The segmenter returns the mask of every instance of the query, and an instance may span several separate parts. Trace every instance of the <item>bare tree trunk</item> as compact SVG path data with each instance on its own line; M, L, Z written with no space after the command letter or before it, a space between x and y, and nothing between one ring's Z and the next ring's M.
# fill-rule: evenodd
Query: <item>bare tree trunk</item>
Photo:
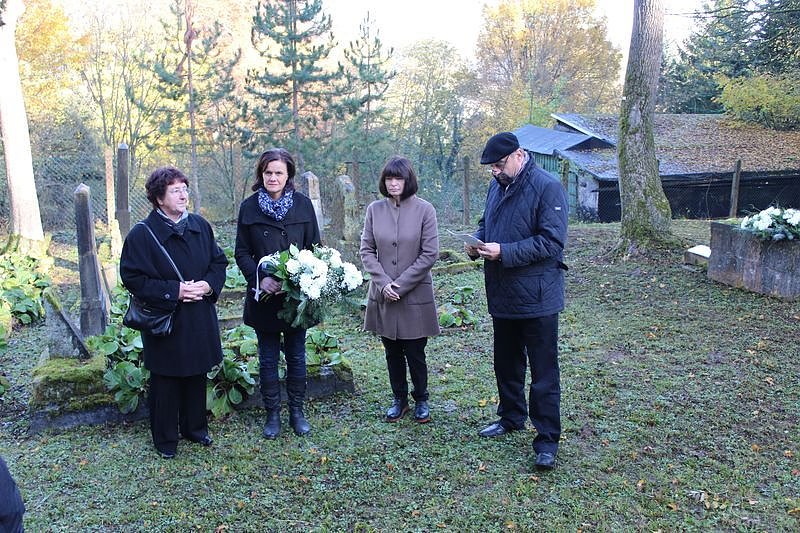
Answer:
M655 243L670 240L671 210L661 184L655 151L654 134L654 113L662 53L664 8L662 0L634 0L633 28L619 120L620 127L618 149L620 195L622 208L622 219L620 235L620 248L627 253L637 253L651 247Z
M34 179L29 131L19 73L15 39L16 22L25 9L22 0L8 0L2 14L3 23L0 27L0 77L4 80L0 85L0 126L3 142L11 212L9 247L28 251L37 249L37 245L44 242L44 236L37 193Z
M193 16L195 7L193 0L186 0L185 7L185 12L186 30L184 40L186 47L187 68L188 112L190 120L191 156L191 177L193 192L193 209L194 213L199 213L201 209L202 201L199 183L197 156L197 138L195 110L192 67L193 59L192 47L194 39L197 37L197 32L193 26Z

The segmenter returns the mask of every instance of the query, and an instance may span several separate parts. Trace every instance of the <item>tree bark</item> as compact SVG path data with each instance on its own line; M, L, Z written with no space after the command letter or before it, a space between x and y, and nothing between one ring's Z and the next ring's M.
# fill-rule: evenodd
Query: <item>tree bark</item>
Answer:
M10 223L10 242L22 250L35 249L34 244L44 242L44 235L42 227L38 198L34 179L29 131L20 79L15 41L16 22L25 9L22 0L8 0L2 14L3 23L0 27L0 77L3 81L0 85L0 126L3 142L11 212Z
M620 113L618 152L620 193L622 212L620 244L629 254L650 248L653 244L670 240L671 210L661 184L655 150L654 133L654 115L662 53L664 8L662 0L634 0L633 28Z

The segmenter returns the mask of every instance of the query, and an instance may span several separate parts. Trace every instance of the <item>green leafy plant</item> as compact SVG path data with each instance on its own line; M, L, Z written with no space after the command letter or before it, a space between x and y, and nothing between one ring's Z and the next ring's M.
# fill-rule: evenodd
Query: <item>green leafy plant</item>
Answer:
M49 278L43 273L37 270L38 259L13 253L0 256L0 299L0 307L10 314L21 323L26 325L45 316L41 292L51 284Z
M2 399L5 394L10 388L10 384L8 380L4 375L0 374L0 400L3 400Z
M226 279L224 284L225 288L244 288L248 285L245 277L235 263L230 263L226 270Z
M116 363L104 373L103 379L107 388L114 393L114 398L118 405L122 413L130 413L136 410L139 404L140 397L143 397L147 390L147 386L149 382L149 371L142 366L138 366L129 361L121 361Z
M307 333L305 345L306 349L306 364L310 366L335 365L344 363L349 365L349 360L342 354L337 337L325 331L314 329L310 329Z
M258 350L257 337L254 330L249 326L243 324L223 332L222 341L223 351L229 356L238 360L244 361L257 356Z
M143 366L141 354L143 345L140 333L121 324L121 318L127 308L128 293L122 286L118 286L111 293L110 323L102 334L86 338L87 347L94 353L100 354L108 360L108 368L104 374L104 382L108 390L114 394L114 399L122 413L130 413L136 410L140 400L146 394L149 381L149 371Z
M474 292L474 288L470 286L461 286L455 288L451 301L440 306L438 310L439 314L439 324L443 327L459 327L472 325L476 323L476 319L472 311L467 308L467 305L472 298Z
M220 364L207 373L208 380L206 402L213 415L218 418L233 412L234 406L239 404L253 394L255 386L255 378L258 374L258 361L255 357L245 361L237 360L226 355Z

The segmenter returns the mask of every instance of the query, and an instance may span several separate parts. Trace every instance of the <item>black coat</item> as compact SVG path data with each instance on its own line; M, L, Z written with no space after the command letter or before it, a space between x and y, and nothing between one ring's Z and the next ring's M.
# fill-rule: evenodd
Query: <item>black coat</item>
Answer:
M124 241L120 262L120 273L123 284L129 291L149 304L167 309L176 308L172 335L157 337L142 333L145 367L156 374L178 377L199 375L207 372L223 358L215 303L225 283L227 258L216 242L210 224L200 216L189 214L187 226L182 236L174 232L154 210L145 221L173 259L184 280L206 281L214 291L201 301L186 303L178 301L180 282L172 267L147 230L140 225L134 225Z
M313 205L308 197L295 190L293 197L293 204L282 221L275 220L263 213L258 205L257 192L243 201L239 210L235 251L235 259L241 271L247 280L248 287L243 316L244 323L259 331L268 332L285 331L291 329L289 324L278 318L277 314L283 307L284 297L274 295L262 302L255 301L254 296L257 265L260 259L277 251L288 250L292 243L300 249L311 249L320 242L320 233Z
M485 208L476 236L485 242L500 243L501 261L484 261L484 270L487 300L489 312L493 317L504 319L524 319L545 316L560 312L564 306L564 274L563 251L567 241L568 203L562 183L535 164L533 154L529 153L530 159L518 176L506 189L493 179L488 190Z

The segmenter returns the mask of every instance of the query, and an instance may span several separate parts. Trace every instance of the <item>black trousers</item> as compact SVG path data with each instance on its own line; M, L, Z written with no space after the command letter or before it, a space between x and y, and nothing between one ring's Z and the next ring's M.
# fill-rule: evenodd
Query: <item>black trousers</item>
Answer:
M416 339L400 339L394 340L381 337L385 350L390 383L394 397L405 401L408 396L408 384L406 378L406 368L408 367L414 389L411 394L416 402L428 400L427 377L427 370L425 350L427 342L427 337Z
M180 435L192 441L197 441L208 435L206 407L206 374L184 377L165 376L151 373L150 379L149 398L150 424L154 446L161 452L175 453Z
M493 318L494 340L494 366L500 402L497 411L503 425L511 429L523 429L528 414L537 432L533 445L535 452L556 452L561 432L560 413L560 375L558 361L558 313L547 316L529 319L505 319ZM527 408L525 397L526 366L530 366L531 380Z

